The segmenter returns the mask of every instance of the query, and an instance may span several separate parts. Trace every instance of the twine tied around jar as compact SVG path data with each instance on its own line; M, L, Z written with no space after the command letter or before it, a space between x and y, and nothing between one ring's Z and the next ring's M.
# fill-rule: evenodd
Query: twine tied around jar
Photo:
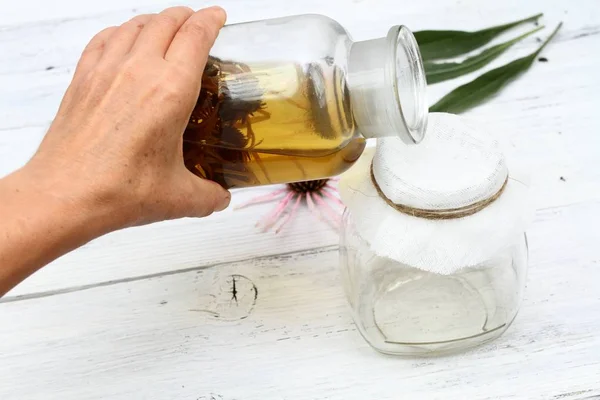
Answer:
M346 219L355 225L357 234L378 257L395 261L414 268L440 275L450 275L464 268L481 265L513 242L523 234L535 215L535 206L529 193L528 175L517 162L509 168L507 158L502 151L500 144L488 130L458 116L442 113L430 113L426 137L419 145L407 146L398 138L379 138L374 148L367 148L356 164L340 178L339 189L341 197L347 208Z
M375 177L373 169L373 162L370 163L370 176L372 183L378 194L390 207L402 213L416 217L434 220L441 220L461 218L472 215L484 209L498 199L502 194L508 183L508 175L499 190L490 197L462 207L435 210L433 209L423 209L395 203L388 198L382 190Z

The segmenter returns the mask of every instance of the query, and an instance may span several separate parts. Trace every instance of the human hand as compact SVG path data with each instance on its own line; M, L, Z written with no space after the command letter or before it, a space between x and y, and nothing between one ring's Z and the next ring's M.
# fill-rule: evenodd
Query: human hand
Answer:
M202 73L209 51L226 19L225 12L219 8L208 8L196 12L184 7L174 7L157 14L138 16L120 26L107 28L94 37L84 51L54 121L36 153L24 169L33 182L41 182L56 195L80 207L86 207L106 216L107 230L183 217L202 217L227 208L231 195L216 183L198 178L185 168L182 153L182 136L199 93Z

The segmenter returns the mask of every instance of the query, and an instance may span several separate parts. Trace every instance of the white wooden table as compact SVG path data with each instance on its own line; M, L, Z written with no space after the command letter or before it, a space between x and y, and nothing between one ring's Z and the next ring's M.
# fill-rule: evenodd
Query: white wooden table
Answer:
M378 0L328 1L222 0L232 22L308 12L327 14L345 25L356 40L384 35L391 24L402 23L413 29L477 29L543 12L549 29L562 20L565 26L543 55L550 61L537 64L493 101L468 113L494 127L513 152L528 163L534 173L533 189L539 212L530 232L531 261L525 300L516 322L505 335L493 343L464 354L445 358L409 359L383 356L370 349L357 333L343 299L338 275L337 234L304 210L286 232L262 234L253 226L273 205L227 211L203 220L182 220L116 232L95 241L58 260L13 290L0 303L0 399L215 399L219 400L312 399L600 399L600 0L489 0ZM168 0L113 0L93 1L57 0L4 0L0 12L0 176L22 165L33 152L52 119L83 46L95 32L141 13L175 5ZM532 36L489 66L494 67L531 51L538 44ZM474 75L430 88L430 102ZM262 188L235 193L233 204L270 189ZM230 291L233 277L237 283L239 305L233 303ZM207 4L197 0L187 4L198 8Z

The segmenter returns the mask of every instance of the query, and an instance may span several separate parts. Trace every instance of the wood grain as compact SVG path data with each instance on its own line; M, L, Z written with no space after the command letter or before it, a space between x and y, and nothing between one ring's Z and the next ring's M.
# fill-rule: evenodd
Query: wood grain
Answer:
M370 349L356 332L343 299L337 272L337 234L304 210L284 234L260 233L253 224L272 207L268 204L241 210L228 210L204 220L179 220L117 232L98 239L53 263L21 285L0 302L0 400L9 399L295 399L590 399L600 397L600 295L594 284L600 281L600 167L600 114L600 54L600 4L597 0L491 1L306 0L302 2L222 0L231 22L310 12L327 14L346 26L357 41L382 36L392 24L402 23L413 29L476 29L542 12L548 29L562 20L566 24L544 53L549 62L539 63L489 103L468 113L502 139L509 153L532 171L532 189L538 212L530 233L531 263L525 302L515 323L503 337L492 344L458 356L433 359L402 359L382 356ZM174 3L163 0L107 0L100 2L21 0L0 12L0 177L27 162L51 122L84 44L99 30L143 12L155 12ZM485 68L492 69L537 47L534 36L520 43ZM478 72L431 87L428 95L431 103ZM235 192L234 205L271 189L265 188ZM237 303L229 289L236 280ZM187 4L197 8L209 3L194 1Z
M0 371L0 399L42 399L50 393L60 399L88 399L101 398L196 399L219 395L226 399L438 399L560 399L582 399L600 395L600 336L598 332L600 309L600 293L588 283L600 280L600 232L590 226L600 223L600 202L543 210L531 232L531 265L525 301L516 322L503 337L487 346L449 358L405 359L383 356L370 349L355 330L344 301L338 277L337 252L333 249L266 258L177 273L0 305ZM237 302L233 295L231 275L241 276L253 285L238 286ZM557 250L557 243L569 251Z
M596 73L599 59L588 50L600 44L600 24L590 17L591 10L600 10L599 2L580 2L578 7L569 8L568 3L530 4L510 10L507 4L487 4L490 15L482 16L475 2L466 2L443 11L429 12L430 7L411 4L399 10L388 1L377 1L372 11L359 20L351 20L346 13L366 6L361 2L335 2L324 6L311 1L301 6L257 1L243 19L233 1L224 3L230 10L230 21L267 17L267 3L279 8L280 14L314 11L311 7L322 7L322 11L340 20L358 40L386 33L387 26L400 21L414 21L415 28L464 26L476 28L544 10L548 16L544 20L549 26L565 18L565 27L544 54L550 61L536 65L516 83L491 102L467 114L488 127L504 142L507 148L532 171L532 188L537 207L542 208L600 199L599 169L594 167L600 148L600 120L594 110L595 104L600 104L600 74ZM109 235L57 261L15 289L10 296L24 295L122 279L269 254L283 253L337 244L337 236L305 213L288 234L277 237L259 234L252 224L269 210L269 205L235 212L231 210L203 221L182 221L129 230ZM133 9L108 11L99 7L99 14L11 26L0 31L0 175L6 174L26 162L40 141L56 110L81 50L93 33L105 26L122 22L133 15ZM489 69L533 50L538 43L531 37L491 64ZM429 87L431 102L455 86L471 76ZM265 189L241 191L234 195L235 204ZM135 1L127 0L137 12L156 10L161 7L157 1L154 7L137 7ZM71 2L56 2L69 15ZM376 15L382 19L380 24L371 23ZM388 13L381 12L388 5Z

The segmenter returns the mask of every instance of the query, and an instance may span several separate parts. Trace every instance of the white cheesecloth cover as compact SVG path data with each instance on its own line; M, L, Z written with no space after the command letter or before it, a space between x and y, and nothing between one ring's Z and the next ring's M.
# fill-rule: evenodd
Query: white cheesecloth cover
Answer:
M339 185L340 196L351 214L358 233L368 244L376 255L389 258L416 268L439 274L450 274L464 268L480 265L504 249L520 241L533 216L533 208L529 202L527 178L510 169L497 141L481 127L473 127L456 115L444 113L430 113L427 131L424 140L416 145L407 145L395 137L378 139L375 151L366 151L352 168L342 175ZM442 219L422 215L438 214L444 210L470 208L477 211L464 217Z

